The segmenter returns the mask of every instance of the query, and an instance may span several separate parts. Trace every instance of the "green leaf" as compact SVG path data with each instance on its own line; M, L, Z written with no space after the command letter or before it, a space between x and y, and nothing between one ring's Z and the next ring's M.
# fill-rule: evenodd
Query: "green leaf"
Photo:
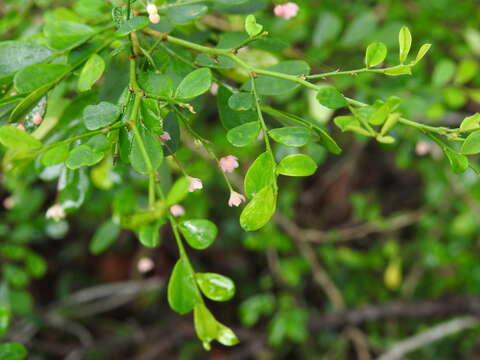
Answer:
M254 98L253 94L249 93L239 92L240 93L235 93L229 98L228 103L229 107L234 110L239 111L243 111L248 110L252 108L254 104Z
M274 129L269 131L268 133L271 138L277 142L284 145L292 147L301 147L305 145L310 141L311 137L311 130L305 127L295 126L290 127L286 127Z
M19 103L14 109L11 113L8 122L13 122L19 119L23 116L27 114L40 100L57 82L52 82L47 84L46 84L37 89L32 92Z
M143 122L146 128L153 133L161 135L164 132L163 127L163 120L161 116L160 111L157 100L148 98L143 98L141 104L141 111L143 118Z
M274 160L272 156L269 152L265 152L260 154L250 167L248 170L244 180L244 185L245 193L248 198L251 198L257 193L264 188L274 183L276 179L275 171L276 169L276 165Z
M188 100L199 96L206 92L210 89L212 81L212 74L209 68L201 68L194 71L190 73L182 80L177 89L175 93L175 97L182 100Z
M0 359L5 360L22 360L26 358L27 354L28 354L26 349L22 344L11 342L5 342L7 343L0 344Z
M450 165L454 172L458 174L464 172L468 169L469 165L469 161L467 157L446 146L443 149L445 154L449 161Z
M48 166L56 165L57 164L62 163L67 160L67 159L69 155L69 146L65 144L61 144L59 145L54 147L44 153L41 160L43 165Z
M149 26L149 19L145 16L136 16L126 21L121 24L116 33L120 36L125 36L133 32L141 30Z
M382 63L385 59L387 55L387 48L385 44L381 42L375 42L370 44L367 48L365 58L365 63L367 67L373 67L378 65Z
M480 131L476 131L470 134L469 134L462 145L461 149L463 154L468 155L472 155L480 153Z
M85 169L71 170L65 167L60 176L58 183L58 189L60 196L59 205L66 210L70 210L72 211L78 209L83 203L86 197L86 195L89 189L90 181Z
M401 64L403 64L406 60L410 51L412 42L412 37L409 29L405 26L404 26L400 29L399 36L399 59Z
M208 309L203 303L200 303L194 307L194 324L196 333L198 337L202 342L204 348L208 351L211 349L210 343L217 337L218 329L216 320Z
M100 78L104 72L106 64L103 58L97 54L93 54L85 64L82 69L79 78L77 87L80 92L89 91L93 86Z
M275 212L276 206L276 194L273 186L267 186L258 192L242 211L240 218L240 226L246 231L255 231L260 229L267 224Z
M375 111L372 115L369 120L369 123L376 126L383 125L383 124L386 120L390 112L390 107L388 104L384 104L377 109Z
M420 48L417 54L416 58L414 62L415 64L422 60L423 58L427 53L431 47L433 45L426 43L428 44L423 44Z
M310 157L306 155L302 154L294 154L286 156L282 159L278 165L277 170L278 173L283 175L290 176L309 176L315 173L317 166L314 160Z
M72 47L78 43L83 42L95 33L92 28L86 25L80 23L68 21L51 20L53 21L48 21L44 28L43 32L49 46L55 49L67 49Z
M363 44L374 32L377 26L378 19L376 15L372 12L368 11L369 12L357 13L352 23L350 23L344 32L342 37L339 43L344 47L352 47L355 45Z
M235 291L235 285L231 279L222 275L214 273L196 273L196 279L199 286L204 295L208 298L215 301L227 301L231 299L234 295Z
M197 336L202 342L203 347L208 351L212 348L210 344L214 339L226 346L235 346L239 341L238 339L231 329L218 322L204 304L205 303L200 303L194 307L194 324Z
M205 219L198 219L194 220L188 220L180 223L179 228L180 231L189 245L193 248L198 250L202 250L207 248L212 245L217 235L218 231L216 225L210 221Z
M461 124L459 128L463 131L466 131L478 128L480 127L480 113L475 113L475 114L465 118L464 119Z
M186 314L192 311L197 304L200 303L201 298L197 288L193 272L187 261L181 257L175 265L168 284L167 295L169 305L173 310L182 315Z
M2 338L6 333L10 324L11 315L10 294L10 290L8 285L3 279L0 283L0 338Z
M279 95L287 92L292 91L300 86L299 84L293 81L264 75L259 75L255 80L256 89L258 94L263 95ZM308 75L310 72L310 67L306 62L297 60L287 60L279 63L267 69L270 71L278 72L284 74L296 76L303 75ZM243 90L250 92L252 91L251 79L242 86Z
M37 278L39 278L45 275L47 269L47 265L44 259L38 255L32 252L29 252L26 257L25 262L25 267L30 276Z
M400 118L400 113L391 113L383 125L380 132L380 136L383 136L389 132L397 123Z
M252 38L258 35L262 32L263 28L263 26L257 23L254 15L251 14L246 17L245 24L245 30L249 36L251 38Z
M96 130L110 125L116 121L119 117L121 113L120 109L118 106L108 102L101 102L96 105L90 105L85 108L83 112L83 120L85 125L88 130Z
M140 72L138 76L138 81L140 86L147 94L160 97L171 98L173 94L174 90L172 79L167 75L163 74L159 74L151 72Z
M151 132L142 126L141 126L139 130L141 138L147 154L150 159L151 164L154 170L158 169L162 163L164 158L163 149L157 137ZM134 135L132 142L129 158L133 168L138 172L144 174L148 174L150 171L148 164L145 159L142 149L142 145Z
M189 192L188 191L189 186L190 182L186 177L181 177L174 183L166 197L166 202L168 206L171 206L179 203L183 201L187 196Z
M91 166L101 161L104 157L104 153L99 151L94 150L92 147L86 144L81 144L73 149L70 153L65 163L68 168L74 170L86 166Z
M227 139L231 144L235 146L240 147L246 146L252 143L258 138L260 130L260 126L258 121L246 123L231 129L227 133Z
M115 241L120 233L120 229L117 224L110 220L104 223L98 228L93 237L90 243L89 248L90 252L95 255L102 253L112 246Z
M139 239L140 243L146 247L150 248L154 248L158 246L160 243L160 235L159 231L160 225L158 224L148 224L142 226L139 231Z
M168 8L166 15L171 22L175 25L185 25L190 23L202 16L207 12L208 8L207 6L199 4L193 5L177 6Z
M317 94L317 99L320 103L322 105L328 108L333 109L339 109L348 105L347 101L343 95L335 88L330 86L327 86L320 88Z
M231 129L243 124L248 123L254 122L258 122L258 115L256 111L252 110L240 111L236 111L230 108L228 104L229 100L233 93L230 90L223 86L220 86L218 91L217 98L217 105L219 116L223 126L227 129Z
M14 126L6 125L0 127L0 143L6 147L12 149L22 151L26 151L39 149L43 146L41 142L25 131L21 130Z
M384 73L385 75L394 76L407 75L411 75L412 73L411 69L411 65L400 65L385 70Z
M317 126L313 126L313 129L320 139L319 138L319 143L323 145L328 151L334 154L339 154L343 151L342 150L332 137L324 130Z
M68 65L58 64L35 64L24 68L17 73L14 78L14 85L18 92L23 93L29 93L43 86L52 82L55 82L62 78L70 68Z
M33 42L23 41L6 41L0 43L0 78L10 75L23 68L44 61L52 54L50 50Z

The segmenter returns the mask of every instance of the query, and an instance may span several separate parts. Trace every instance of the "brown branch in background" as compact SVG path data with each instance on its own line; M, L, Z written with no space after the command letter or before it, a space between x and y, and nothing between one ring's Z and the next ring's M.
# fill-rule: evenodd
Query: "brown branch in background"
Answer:
M464 317L456 318L437 325L412 337L394 344L389 350L376 360L398 360L403 358L408 353L430 344L431 343L437 341L454 333L478 326L480 322L478 318L470 316L466 316Z
M317 331L323 329L329 329L340 328L349 325L360 325L367 322L386 319L416 319L430 317L442 317L452 315L468 314L478 316L480 316L480 297L457 297L459 298L443 299L428 301L412 301L396 302L380 305L370 305L363 308L350 310L318 317L312 320L310 324L311 331Z

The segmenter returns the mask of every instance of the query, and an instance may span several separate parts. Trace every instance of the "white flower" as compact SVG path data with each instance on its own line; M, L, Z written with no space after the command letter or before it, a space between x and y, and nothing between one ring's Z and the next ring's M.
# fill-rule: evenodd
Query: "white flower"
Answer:
M234 206L237 207L243 202L246 200L244 195L243 197L243 195L232 190L230 194L230 197L228 203L229 206L232 207Z
M158 12L157 7L153 4L152 3L148 3L146 7L147 13L150 15L159 13Z
M151 271L154 267L154 263L151 258L146 257L142 257L138 262L137 264L137 268L140 273L145 273Z
M415 150L417 155L419 156L423 156L427 155L430 151L431 150L431 146L428 142L424 141L419 141L416 145Z
M171 214L175 217L179 217L185 215L185 211L184 207L178 204L176 204L172 206L171 205L170 210Z
M47 210L46 215L47 218L52 219L56 221L58 221L65 218L66 216L64 209L59 205L57 204L52 206Z
M203 185L201 179L198 178L188 177L190 183L188 191L191 192L195 192L193 191L199 190L203 188Z
M213 82L210 89L210 93L214 96L216 96L218 92L219 87L218 83L214 82Z
M232 155L227 155L229 156L222 157L219 161L219 165L222 171L227 173L231 173L232 172L239 166L238 159L238 158Z

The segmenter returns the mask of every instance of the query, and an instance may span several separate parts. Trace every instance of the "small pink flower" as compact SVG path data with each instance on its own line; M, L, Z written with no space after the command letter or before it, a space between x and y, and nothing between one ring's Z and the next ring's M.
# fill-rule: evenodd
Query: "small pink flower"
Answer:
M6 198L5 198L3 202L3 207L4 205L5 209L10 209L14 207L15 205L15 201L13 197L11 196Z
M175 217L180 217L184 215L185 215L185 211L184 207L178 204L176 204L170 207L170 213Z
M34 116L32 122L36 125L40 125L40 123L41 123L43 119L40 113L38 111Z
M25 126L23 124L19 123L16 127L21 130L24 131L25 131Z
M145 273L151 271L154 267L154 263L151 258L146 257L142 257L138 262L137 264L137 268L140 273Z
M197 190L199 190L203 188L203 185L201 179L197 178L189 177L188 176L190 183L188 191L191 192L193 192Z
M150 22L153 24L158 24L160 22L160 18L159 14L150 14L149 17Z
M171 137L169 133L165 131L164 131L162 135L159 136L161 144L164 145L166 142L171 140Z
M218 92L219 87L218 83L214 82L213 82L210 89L210 93L214 96L216 96Z
M299 10L299 6L295 3L291 2L288 2L284 4L276 5L274 8L274 12L275 16L284 18L284 19L288 20L296 16Z
M65 218L66 216L64 209L59 205L57 204L49 208L46 213L46 217L53 220L58 221Z
M243 202L246 200L244 196L243 195L232 190L230 194L230 197L228 203L229 206L232 207L234 206L237 207Z
M150 3L148 3L146 7L147 13L150 15L154 14L158 14L158 10L156 6L154 4Z
M418 156L424 156L428 154L430 152L431 148L430 144L428 142L424 141L421 141L416 144L415 151Z
M230 173L234 171L239 165L238 160L238 158L232 155L227 155L229 156L222 157L219 161L219 165L223 172Z

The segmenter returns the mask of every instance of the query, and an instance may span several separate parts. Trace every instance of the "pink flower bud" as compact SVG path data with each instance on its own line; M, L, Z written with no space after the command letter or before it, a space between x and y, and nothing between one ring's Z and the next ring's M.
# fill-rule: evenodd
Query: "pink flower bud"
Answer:
M153 24L158 24L160 21L160 16L157 14L150 14L149 17L150 22Z
M25 128L23 124L19 123L16 127L21 130L24 131L25 131Z
M238 158L232 155L227 155L229 156L222 157L219 161L219 165L223 172L230 173L234 171L239 165L238 160Z
M164 145L166 142L171 140L171 137L169 133L165 131L164 131L162 135L159 136L161 144Z
M66 216L64 209L59 205L57 204L49 208L46 213L46 217L53 220L58 221L65 218Z
M288 2L284 4L276 5L274 8L274 15L278 17L281 17L287 20L296 16L299 10L299 6L295 3L291 2Z
M421 141L416 144L415 151L418 156L424 156L428 154L430 152L431 148L430 144L428 142L424 141Z
M180 217L184 215L185 215L185 211L184 207L178 204L176 204L170 207L170 213L175 217Z
M14 207L15 205L15 201L13 197L11 196L6 198L5 198L3 202L3 207L4 205L5 209L10 209Z
M154 4L150 3L148 5L147 3L146 9L148 14L150 15L157 14L158 12L157 8Z
M32 122L36 125L40 125L40 123L41 123L43 119L40 113L38 111L34 116Z
M210 93L214 96L216 96L218 92L219 87L218 83L214 82L213 82L210 89Z
M191 192L193 192L197 190L199 190L203 188L203 185L201 179L197 178L189 177L188 176L190 183L188 191Z
M241 194L234 191L231 191L230 196L228 203L229 206L232 207L234 206L237 207L243 202L246 200L244 196Z
M154 267L154 263L151 258L146 257L142 257L138 262L137 264L137 268L140 273L145 273L151 271Z

